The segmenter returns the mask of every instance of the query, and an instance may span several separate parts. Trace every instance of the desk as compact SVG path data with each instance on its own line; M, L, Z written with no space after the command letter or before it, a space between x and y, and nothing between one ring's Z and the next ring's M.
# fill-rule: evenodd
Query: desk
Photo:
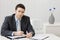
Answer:
M0 35L0 40L9 40L9 39Z
M60 38L56 36L53 34L37 34L37 36L36 34L34 38L41 39L47 36L50 36L46 39L44 40L60 40Z
M31 38L39 39L39 40L47 36L50 36L46 39L44 40L60 40L60 38L56 36L53 34L37 34L33 37ZM0 36L1 40L10 40L4 37ZM17 39L20 40L31 40L27 38L23 38L21 39Z

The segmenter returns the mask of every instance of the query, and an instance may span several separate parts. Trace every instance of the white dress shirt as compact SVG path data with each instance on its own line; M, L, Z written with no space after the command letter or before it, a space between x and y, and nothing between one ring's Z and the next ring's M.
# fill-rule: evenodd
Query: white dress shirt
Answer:
M21 31L21 21L20 23L21 19L17 19L15 15L15 17L16 27L17 31Z
M21 31L21 19L18 20L16 17L15 15L15 17L16 27L17 31ZM14 35L13 31L12 33L12 37Z

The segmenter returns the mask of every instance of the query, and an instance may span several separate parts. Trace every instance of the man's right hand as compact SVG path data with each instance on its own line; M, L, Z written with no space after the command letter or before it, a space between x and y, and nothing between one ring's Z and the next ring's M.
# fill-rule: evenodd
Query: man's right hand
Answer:
M17 31L12 33L14 34L13 35L17 36L21 36L25 33L22 31Z

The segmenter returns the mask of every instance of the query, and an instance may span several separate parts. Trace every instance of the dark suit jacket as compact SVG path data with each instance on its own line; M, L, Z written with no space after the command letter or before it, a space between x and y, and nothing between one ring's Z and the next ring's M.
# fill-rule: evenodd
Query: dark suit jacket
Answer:
M5 17L5 19L2 26L1 33L2 36L11 36L13 31L17 31L16 26L15 18L15 14L13 14L13 15ZM24 15L21 20L21 31L25 32L23 33L26 34L26 30L28 32L33 32L33 37L35 33L31 24L30 23L30 18L29 17Z

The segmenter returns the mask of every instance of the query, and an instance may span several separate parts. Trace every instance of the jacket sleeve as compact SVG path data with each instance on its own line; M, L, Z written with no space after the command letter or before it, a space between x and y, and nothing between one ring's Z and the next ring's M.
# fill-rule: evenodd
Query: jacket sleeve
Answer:
M30 18L28 18L27 29L28 32L32 32L32 36L36 35L35 34L35 32L30 22Z
M1 35L4 36L11 36L12 32L12 31L9 30L9 26L8 17L5 17L5 19L2 26L1 31Z

